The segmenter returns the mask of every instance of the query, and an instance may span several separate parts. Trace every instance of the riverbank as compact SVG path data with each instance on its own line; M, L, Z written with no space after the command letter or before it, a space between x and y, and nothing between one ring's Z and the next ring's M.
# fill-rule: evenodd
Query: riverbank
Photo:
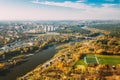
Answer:
M13 67L15 68L12 68L8 71L6 75L2 76L0 76L0 80L16 80L16 78L22 76L28 72L32 70L40 64L41 64L48 60L52 58L56 52L56 51L55 47L58 45L55 45L51 47L48 47L48 49L43 50L39 52L39 53L27 58L28 61L24 62L25 63L20 65Z

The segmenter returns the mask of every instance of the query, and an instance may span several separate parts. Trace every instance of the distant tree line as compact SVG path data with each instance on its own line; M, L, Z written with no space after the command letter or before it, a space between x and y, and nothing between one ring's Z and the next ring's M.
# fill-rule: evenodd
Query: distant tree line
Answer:
M88 27L95 28L108 31L111 33L109 35L111 36L120 37L120 23L114 24L110 23L112 24L102 24L92 25Z
M65 27L65 29L58 29L57 32L64 33L76 33L85 34L89 34L90 32L90 31L80 28L84 26L82 25L77 25L73 26Z

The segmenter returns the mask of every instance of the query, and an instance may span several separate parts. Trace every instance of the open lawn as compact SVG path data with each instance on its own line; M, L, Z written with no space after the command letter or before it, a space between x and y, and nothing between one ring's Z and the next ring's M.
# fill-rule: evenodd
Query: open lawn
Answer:
M97 61L95 55L88 54L86 57L86 62L89 64L97 64Z
M84 61L83 59L80 59L75 63L74 68L75 68L79 65L83 65L87 66L87 65Z
M120 64L120 56L116 56L112 55L114 56L110 55L112 56L104 55L97 55L89 54L87 55L86 56L86 61L89 65L90 62L90 64L94 63L101 64L106 64L113 65Z
M86 60L87 58L87 63L89 64L93 64L91 63L96 64L97 64L97 62L95 58L88 58L87 56Z
M101 55L97 55L98 60L100 64L106 64L113 65L120 64L120 56L111 56Z
M85 65L87 67L87 64L108 64L108 65L117 65L117 64L120 64L120 56L94 55L94 54L88 54L84 57L84 59L80 59L75 63L74 68L76 68L78 65ZM88 63L86 64L86 63Z

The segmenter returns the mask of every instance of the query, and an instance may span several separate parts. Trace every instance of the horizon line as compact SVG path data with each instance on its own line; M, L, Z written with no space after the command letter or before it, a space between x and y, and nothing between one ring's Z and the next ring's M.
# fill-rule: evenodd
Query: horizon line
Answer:
M14 20L0 20L1 21L77 21L90 20L120 20L120 19L81 19L77 20L73 19L64 19L52 20L31 20L33 19L29 20L25 19L27 20L16 20L12 19Z

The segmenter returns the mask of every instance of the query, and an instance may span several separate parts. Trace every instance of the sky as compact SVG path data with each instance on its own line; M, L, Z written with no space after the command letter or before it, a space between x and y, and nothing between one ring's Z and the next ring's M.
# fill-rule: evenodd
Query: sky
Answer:
M120 20L120 0L0 0L0 20Z

